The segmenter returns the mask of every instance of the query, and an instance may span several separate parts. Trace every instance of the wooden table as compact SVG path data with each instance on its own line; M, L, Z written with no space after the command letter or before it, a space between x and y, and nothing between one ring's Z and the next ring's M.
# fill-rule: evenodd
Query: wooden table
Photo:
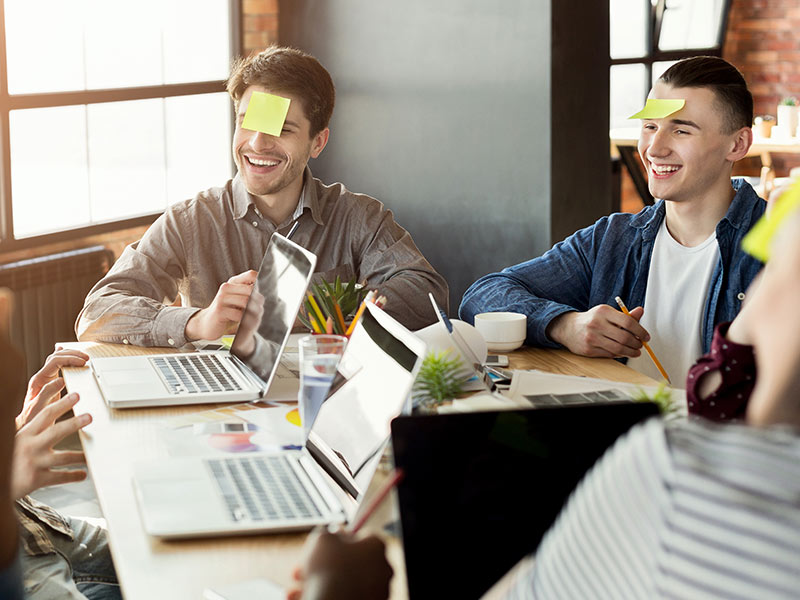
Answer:
M631 176L638 193L645 205L653 204L653 198L648 189L646 177L642 170L637 148L640 130L637 126L632 128L623 128L611 129L609 133L612 157L619 156ZM761 159L760 185L757 193L764 198L768 198L774 177L772 153L781 153L800 154L800 138L773 139L756 136L747 154L748 157L757 156Z
M107 408L89 367L64 369L64 376L68 389L82 395L76 411L92 413L94 421L80 433L87 461L108 526L112 554L126 600L199 599L206 588L258 577L266 578L287 587L291 582L291 571L300 561L305 534L280 534L179 541L163 541L149 536L144 532L134 497L132 482L132 464L139 460L169 455L159 434L159 422L168 417L210 409L217 405L206 405L118 410ZM575 375L584 375L634 383L653 384L653 380L613 360L578 357L566 351L524 348L511 354L511 367L516 368L536 368L547 371ZM63 344L81 349L93 357L163 352L163 349L147 349L121 345L89 343ZM408 597L401 544L395 540L388 543L388 555L397 575L392 581L392 598ZM379 510L364 530L375 532L397 512L392 500ZM187 510L191 509L192 498L187 498ZM367 498L375 490L373 486L367 492Z

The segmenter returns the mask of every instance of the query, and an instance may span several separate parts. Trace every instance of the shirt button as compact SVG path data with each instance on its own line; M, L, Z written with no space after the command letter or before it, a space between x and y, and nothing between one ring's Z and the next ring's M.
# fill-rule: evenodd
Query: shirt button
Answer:
M745 293L741 292L737 294L737 298L741 301L743 301L745 298Z
M258 225L257 221L253 221L252 224L254 227L258 227Z
M129 340L127 339L123 339L122 342L123 340L123 344L129 344Z
M175 343L174 339L170 338L167 340L169 345L174 346L175 344Z

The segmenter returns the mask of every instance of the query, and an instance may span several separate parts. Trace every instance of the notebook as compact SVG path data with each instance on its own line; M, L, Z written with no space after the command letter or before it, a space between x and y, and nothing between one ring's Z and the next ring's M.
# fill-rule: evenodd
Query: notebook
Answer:
M276 377L282 353L290 334L316 264L316 256L276 232L271 238L258 272L258 276L230 350L169 354L93 358L89 363L107 404L114 408L122 408L256 400L265 396L278 400L296 400L299 383L296 377Z
M403 470L405 478L397 485L409 597L477 599L525 555L534 551L581 477L617 438L636 423L659 413L652 403L592 405L401 417L392 422L392 440L396 467Z
M425 353L424 343L376 306L369 304L348 343L330 389L318 412L303 449L212 457L171 458L146 461L134 465L134 485L145 530L152 535L162 537L192 537L310 529L319 524L342 523L351 519L375 471L390 433L390 421L402 411Z

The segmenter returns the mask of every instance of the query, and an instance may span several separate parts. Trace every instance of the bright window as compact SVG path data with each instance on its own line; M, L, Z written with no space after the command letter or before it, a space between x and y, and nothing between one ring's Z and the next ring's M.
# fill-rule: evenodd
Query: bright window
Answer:
M635 127L639 124L627 120L627 116L641 108L653 83L670 66L682 58L704 54L720 56L730 0L609 0L610 18L610 128Z
M234 39L230 3L225 0L139 0L127 3L105 0L0 0L4 24L5 64L0 64L0 73L8 74L5 82L0 81L0 136L7 136L0 147L9 148L2 161L2 246L13 244L15 240L70 230L83 230L105 224L132 225L163 211L169 205L193 196L198 191L221 184L233 174L230 153L232 113L223 82L228 73Z

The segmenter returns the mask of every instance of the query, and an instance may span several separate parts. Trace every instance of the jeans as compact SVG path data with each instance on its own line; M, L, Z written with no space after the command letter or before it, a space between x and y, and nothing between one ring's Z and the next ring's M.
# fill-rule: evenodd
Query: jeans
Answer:
M121 600L121 594L107 541L107 533L105 529L87 521L68 517L74 536L74 540L70 540L65 536L53 533L51 539L56 549L55 553L34 556L22 555L22 561L25 593L28 600L82 600L86 598L93 600Z

